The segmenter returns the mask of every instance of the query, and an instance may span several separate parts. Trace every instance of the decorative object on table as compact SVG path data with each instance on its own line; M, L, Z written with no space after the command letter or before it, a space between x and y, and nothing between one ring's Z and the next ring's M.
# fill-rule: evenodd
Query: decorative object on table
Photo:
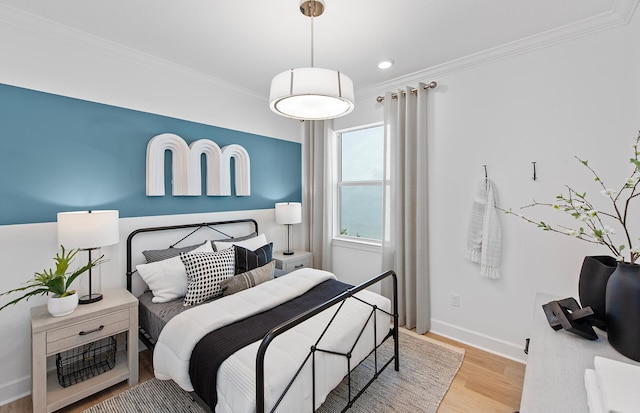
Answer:
M578 286L580 304L584 307L591 307L594 313L594 325L602 330L606 330L605 308L605 294L608 280L610 276L616 268L617 264L616 259L610 256L587 256L584 260L581 268Z
M290 69L276 75L271 82L269 101L271 110L280 115L294 119L309 120L319 120L337 118L348 114L353 111L355 104L353 82L349 77L339 71L314 67L313 44L314 46L313 27L314 18L323 14L325 7L324 0L302 0L299 4L300 12L311 19L311 67Z
M61 253L58 253L54 259L56 266L55 270L51 269L36 272L34 278L28 282L26 286L5 292L0 295L5 295L17 292L27 291L24 295L0 307L1 310L10 305L15 304L23 299L28 300L31 296L49 294L49 301L47 306L49 313L53 316L63 316L72 313L78 305L78 295L76 291L70 289L71 284L77 277L100 263L102 257L90 262L70 274L67 273L69 265L73 262L78 250L67 250L61 245Z
M623 263L619 263L616 269L610 276L606 292L606 311L608 342L620 353L636 361L640 361L640 265Z
M555 300L543 305L543 310L551 327L555 330L565 329L565 330L591 340L599 339L592 326L594 313L590 307L579 308L581 307L573 297L569 297L561 300Z
M501 238L501 230L495 206L495 190L492 181L486 178L478 184L472 207L468 231L466 258L473 262L480 263L480 274L489 278L495 279L500 278Z
M293 202L287 202L283 203L275 203L275 217L276 223L287 225L287 250L282 253L285 255L293 255L294 253L290 246L291 232L291 226L302 222L301 209L301 203Z
M92 254L101 247L119 243L119 226L118 222L119 214L117 210L103 210L99 211L86 211L62 212L57 214L58 228L58 243L70 245L75 248L88 252L88 261L92 262ZM84 285L81 285L82 294L79 299L80 304L92 303L102 299L100 267L96 265L96 271L92 271L90 266L88 277L88 284L85 291Z

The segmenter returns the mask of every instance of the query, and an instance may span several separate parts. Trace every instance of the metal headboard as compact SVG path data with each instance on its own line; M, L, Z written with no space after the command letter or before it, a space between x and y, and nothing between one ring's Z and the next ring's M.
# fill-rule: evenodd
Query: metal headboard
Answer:
M255 234L258 234L258 223L253 219L241 219L239 220L235 220L212 222L165 226L144 228L138 229L130 233L127 239L127 249L126 253L127 265L127 270L126 274L127 278L127 287L128 291L132 292L132 276L134 272L132 264L132 246L133 238L138 234L151 232L177 230L182 229L194 228L195 229L168 247L173 247L199 230L203 228L208 228L228 238L234 238L216 227L233 224L249 223L253 224Z

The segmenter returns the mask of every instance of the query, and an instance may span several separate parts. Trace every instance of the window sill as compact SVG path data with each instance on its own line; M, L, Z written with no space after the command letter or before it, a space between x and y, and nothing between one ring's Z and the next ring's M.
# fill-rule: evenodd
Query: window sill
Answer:
M352 239L338 238L334 238L332 241L332 246L344 248L354 249L368 252L377 253L381 253L382 247L379 243L372 241L368 241Z

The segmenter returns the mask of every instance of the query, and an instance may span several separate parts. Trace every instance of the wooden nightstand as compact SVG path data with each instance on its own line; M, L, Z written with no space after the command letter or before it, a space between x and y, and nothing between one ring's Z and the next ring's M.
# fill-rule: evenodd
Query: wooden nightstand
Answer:
M299 250L294 250L294 255L284 255L282 251L274 252L272 257L276 262L275 266L279 269L289 272L305 267L313 267L313 256L311 252Z
M72 314L61 317L53 317L48 313L46 305L31 308L32 352L32 397L34 413L52 412L127 379L130 386L138 383L138 300L125 289L104 291L102 300L91 304L79 305ZM51 357L55 358L56 354L117 334L117 349L115 366L111 370L64 388L58 383L56 369L47 373L47 359Z

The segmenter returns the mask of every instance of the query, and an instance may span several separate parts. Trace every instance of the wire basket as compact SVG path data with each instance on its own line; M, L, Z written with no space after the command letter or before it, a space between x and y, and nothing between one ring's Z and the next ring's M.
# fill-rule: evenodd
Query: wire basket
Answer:
M115 366L116 346L116 336L106 337L106 338L56 354L56 362L58 381L62 387L67 387L110 370Z

